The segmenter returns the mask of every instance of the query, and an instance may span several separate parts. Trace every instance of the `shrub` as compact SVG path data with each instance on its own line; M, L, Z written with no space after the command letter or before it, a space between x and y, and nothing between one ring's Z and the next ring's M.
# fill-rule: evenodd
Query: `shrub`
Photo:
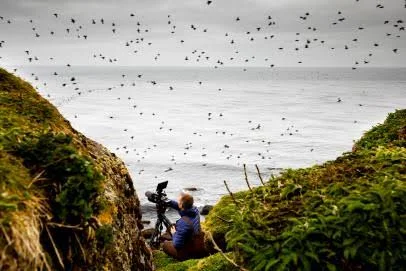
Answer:
M22 158L26 167L30 169L33 173L44 171L44 176L47 180L36 184L46 192L50 201L50 206L56 219L67 224L77 224L89 219L97 208L97 197L101 189L102 181L102 175L95 170L91 162L85 157L80 155L72 145L72 138L64 134L55 134L48 132L37 136L25 137L21 143L14 147L14 154Z
M372 148L389 144L401 147L406 147L406 110L404 109L402 110L398 110L394 113L390 113L386 119L383 124L377 125L367 132L365 134L360 140L356 142L355 147L357 149L363 148L366 149L372 149Z

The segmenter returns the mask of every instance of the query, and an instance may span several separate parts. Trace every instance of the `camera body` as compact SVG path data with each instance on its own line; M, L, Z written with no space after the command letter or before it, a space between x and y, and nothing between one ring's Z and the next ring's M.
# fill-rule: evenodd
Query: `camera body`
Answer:
M155 193L148 191L145 194L148 200L156 204L158 214L161 214L165 213L166 209L169 205L170 201L167 197L166 192L165 194L164 189L167 187L168 181L166 181L158 184Z

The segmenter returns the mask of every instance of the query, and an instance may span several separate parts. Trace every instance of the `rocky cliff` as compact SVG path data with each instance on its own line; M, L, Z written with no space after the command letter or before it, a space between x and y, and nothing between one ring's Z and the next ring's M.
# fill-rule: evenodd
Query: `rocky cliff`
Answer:
M68 121L63 118L54 106L44 99L27 83L4 70L0 70L0 270L32 270L36 269L65 270L152 270L152 256L140 234L142 228L139 201L134 188L132 180L123 162L106 148L86 137L72 128Z

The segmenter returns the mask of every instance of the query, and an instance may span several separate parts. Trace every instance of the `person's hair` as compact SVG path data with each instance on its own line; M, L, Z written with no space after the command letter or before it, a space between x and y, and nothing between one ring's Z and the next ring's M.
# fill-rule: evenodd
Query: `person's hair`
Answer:
M183 209L188 209L192 208L193 204L194 204L194 200L192 196L190 194L186 193L181 193L180 196L180 202L182 206Z

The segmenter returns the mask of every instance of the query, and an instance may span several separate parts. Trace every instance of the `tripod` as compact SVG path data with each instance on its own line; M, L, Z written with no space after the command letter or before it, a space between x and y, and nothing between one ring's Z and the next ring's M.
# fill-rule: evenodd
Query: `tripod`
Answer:
M153 233L149 243L151 247L159 248L160 243L161 239L161 233L164 225L166 227L166 231L170 234L170 229L172 224L168 218L164 215L168 206L169 202L164 191L165 188L167 187L168 181L158 183L156 193L154 193L147 191L145 194L150 202L156 203L157 216L157 220L155 226L154 233Z
M166 231L170 233L170 229L172 224L169 219L165 216L164 212L160 212L159 208L157 208L157 217L158 217L156 222L155 227L154 233L153 233L149 243L151 247L155 247L155 248L159 247L162 233L163 225L166 227Z

